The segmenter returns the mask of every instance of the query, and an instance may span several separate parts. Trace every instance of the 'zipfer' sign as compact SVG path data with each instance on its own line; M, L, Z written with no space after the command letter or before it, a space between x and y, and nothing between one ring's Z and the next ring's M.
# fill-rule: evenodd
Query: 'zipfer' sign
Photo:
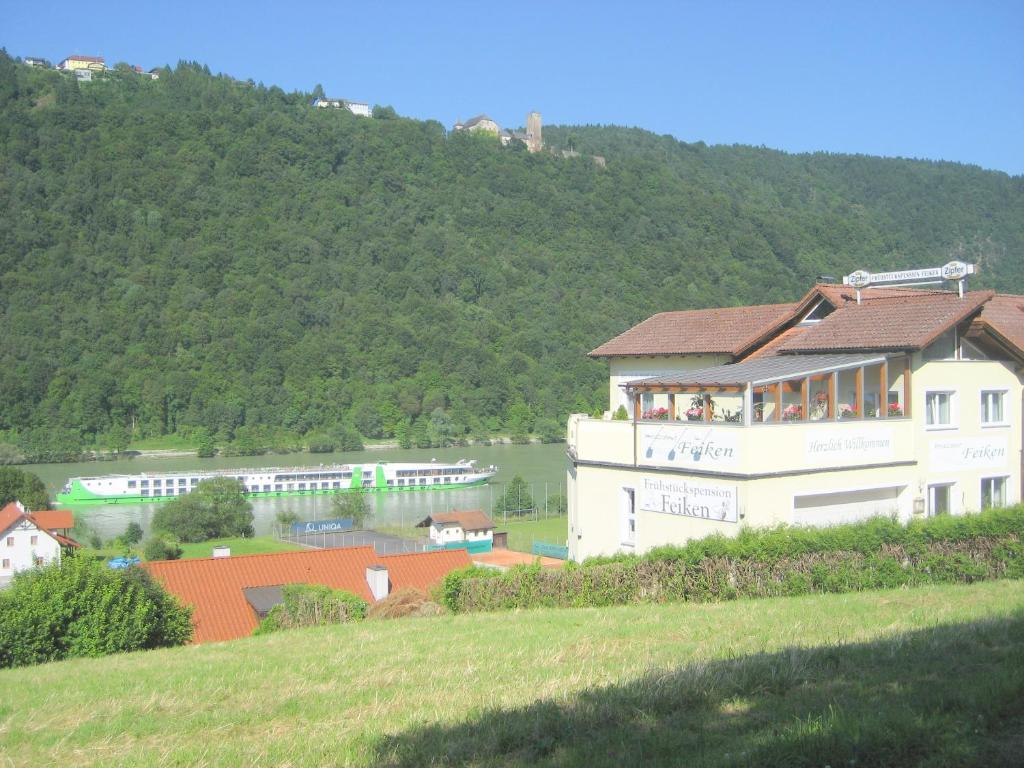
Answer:
M347 531L353 529L353 519L349 518L345 519L331 519L299 522L291 524L291 533L296 534L321 533Z
M910 283L931 280L945 280L952 281L961 280L968 275L975 274L977 266L958 261L952 261L940 267L877 273L871 273L865 270L859 270L848 275L843 278L844 284L859 289L873 285L889 283Z

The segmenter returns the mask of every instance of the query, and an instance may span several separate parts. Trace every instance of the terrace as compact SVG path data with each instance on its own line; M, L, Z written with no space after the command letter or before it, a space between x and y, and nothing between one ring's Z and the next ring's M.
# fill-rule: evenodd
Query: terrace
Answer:
M691 371L667 377L650 377L625 383L632 407L631 419L610 421L574 416L569 424L569 450L574 459L583 463L687 470L691 473L749 477L857 466L913 464L910 357L873 354L778 355Z

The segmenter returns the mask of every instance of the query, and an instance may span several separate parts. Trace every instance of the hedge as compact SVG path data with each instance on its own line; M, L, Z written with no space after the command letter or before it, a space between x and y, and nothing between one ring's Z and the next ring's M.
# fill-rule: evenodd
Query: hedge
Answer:
M515 568L502 574L459 571L447 576L441 590L446 607L455 612L542 607L593 607L633 603L687 601L704 602L739 598L840 592L942 583L963 583L996 578L1024 578L1024 505L959 517L934 518L902 525L887 518L823 529L785 527L764 531L743 530L736 538L713 536L678 547L660 547L645 555L596 559L554 571L534 566Z

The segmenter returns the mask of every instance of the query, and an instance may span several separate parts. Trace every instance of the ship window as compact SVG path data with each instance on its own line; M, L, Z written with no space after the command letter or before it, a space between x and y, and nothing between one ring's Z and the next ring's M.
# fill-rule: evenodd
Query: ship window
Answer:
M263 488L264 492L268 492L271 490L271 486L268 484L266 485L264 485Z
M298 485L298 489L301 490L305 490L306 486L306 484L304 483L299 483Z
M426 479L425 477L421 477L419 480L419 484L421 485L425 485L426 483Z
M179 486L182 486L186 485L186 479L184 478L179 478L177 482Z
M176 490L172 487L168 487L166 490L166 495L174 495Z
M147 480L141 480L141 487L144 488L148 488L149 486L149 481Z
M436 484L440 483L441 482L441 478L439 477L434 477L433 479L433 483Z
M341 484L339 483L341 482L335 481L332 483L332 487L336 489L340 488Z
M387 480L387 484L388 486L392 486L394 485L394 481L392 480Z
M321 485L321 489L328 489L329 487L329 483L327 482L322 482Z
M192 486L193 485L197 485L199 482L198 478L191 478L190 482Z
M144 489L142 490L141 491L141 496L149 496L149 492L150 493L148 489Z
M158 486L162 485L162 480L160 479L155 479L154 478L153 483L154 486Z
M402 478L399 478L397 482L398 485L400 486L404 486L405 482L406 481Z
M283 485L279 483L274 485L274 490L277 491L282 491L283 489Z
M129 480L127 484L128 489L129 488L136 488L136 481L134 480Z

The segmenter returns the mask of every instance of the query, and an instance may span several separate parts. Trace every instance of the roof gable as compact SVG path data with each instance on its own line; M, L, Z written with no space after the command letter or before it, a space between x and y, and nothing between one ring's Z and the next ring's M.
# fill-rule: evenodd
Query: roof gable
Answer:
M444 513L436 513L431 515L423 522L427 525L434 523L445 525L456 525L467 531L490 530L496 527L490 517L480 510L469 510L467 511L455 511Z
M861 303L844 303L834 312L780 346L780 353L876 350L919 350L931 343L943 333L977 312L994 294L990 291L971 292L962 298L952 292L923 292L875 293L862 299Z

